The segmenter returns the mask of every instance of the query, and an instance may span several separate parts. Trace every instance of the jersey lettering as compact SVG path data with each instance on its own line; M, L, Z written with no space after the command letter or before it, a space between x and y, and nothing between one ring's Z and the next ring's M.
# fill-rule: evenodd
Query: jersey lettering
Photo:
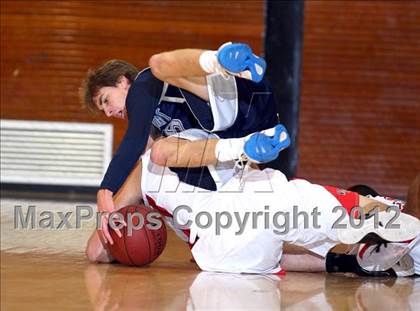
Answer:
M164 130L163 130L166 136L170 136L180 132L185 131L185 129L181 120L179 119L172 119L169 123L165 128Z

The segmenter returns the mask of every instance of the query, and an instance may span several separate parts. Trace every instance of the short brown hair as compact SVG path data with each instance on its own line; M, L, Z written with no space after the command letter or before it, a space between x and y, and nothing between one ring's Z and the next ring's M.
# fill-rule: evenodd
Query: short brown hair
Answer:
M119 76L125 76L132 84L135 79L139 71L135 66L127 62L120 60L110 60L95 70L89 69L85 78L79 90L79 96L81 101L86 108L92 112L97 112L98 110L93 100L93 99L97 94L100 88L108 86L116 86Z

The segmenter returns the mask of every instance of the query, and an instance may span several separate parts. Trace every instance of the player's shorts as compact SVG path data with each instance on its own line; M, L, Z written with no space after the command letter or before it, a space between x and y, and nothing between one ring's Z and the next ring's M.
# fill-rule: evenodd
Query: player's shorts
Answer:
M150 153L146 153L142 162L142 190L146 202L150 202L149 197L153 199L156 206L164 207L177 223L184 224L190 221L189 234L183 232L185 238L194 244L191 250L195 260L201 269L207 271L242 273L277 273L281 271L280 262L284 242L299 246L323 257L339 242L334 226L341 213L334 212L334 208L341 203L325 187L302 180L288 181L284 174L273 169L257 170L247 166L232 177L215 192L208 191L180 182L177 175L167 168L157 166L150 161Z
M329 192L340 202L341 206L345 208L348 214L350 215L351 210L355 207L359 207L359 194L357 193L327 185L323 187Z
M312 184L305 180L296 180L289 182L281 172L268 169L263 171L246 169L242 176L236 175L217 192L210 195L199 204L194 202L192 209L200 209L212 215L227 213L234 216L230 227L216 235L213 228L198 229L193 225L191 233L196 231L199 238L192 249L193 255L197 263L203 270L210 271L258 273L276 273L280 271L279 262L281 258L283 242L287 242L304 248L320 256L325 256L331 248L339 243L333 225L340 216L340 212L335 212L333 207L341 205L339 201L332 195L323 186ZM249 221L242 234L235 234L240 231L235 219L245 219L245 214L249 214L248 220L254 219L255 212L260 214L255 226ZM266 218L269 223L266 227Z

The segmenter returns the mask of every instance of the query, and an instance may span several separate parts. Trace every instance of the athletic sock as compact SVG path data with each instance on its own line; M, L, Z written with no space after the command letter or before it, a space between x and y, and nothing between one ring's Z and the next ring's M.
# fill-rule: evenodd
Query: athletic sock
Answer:
M244 147L245 143L255 132L244 137L238 138L223 139L219 139L215 147L215 155L219 162L237 160L241 159L244 152ZM263 135L271 136L275 135L275 127L258 132L265 134Z
M206 50L200 55L199 59L199 63L201 67L205 72L210 74L215 73L220 73L226 77L232 75L250 80L252 80L252 76L250 71L246 70L238 73L231 73L226 70L223 66L221 66L217 58L217 51L210 50ZM228 44L231 44L231 42L226 42L228 43L223 44L219 49Z
M394 269L389 269L385 271L368 271L364 269L358 264L356 256L352 255L340 254L329 252L326 257L326 270L328 273L341 272L349 272L354 273L360 276L385 277L391 276L395 277L396 275Z
M359 266L356 256L354 255L339 254L335 253L329 252L326 257L326 271L330 273L339 272L355 272L355 267Z
M213 73L221 73L225 75L227 74L225 69L224 71L223 67L219 64L217 57L217 51L207 50L202 53L199 58L199 63L202 69L206 72L210 74Z
M376 196L368 195L367 197L373 199L389 206L396 206L401 210L403 210L406 203L405 201L401 200L386 196L382 196L378 195Z
M220 139L217 143L215 147L215 155L218 161L222 162L236 160L240 159L242 156L247 136L242 138Z

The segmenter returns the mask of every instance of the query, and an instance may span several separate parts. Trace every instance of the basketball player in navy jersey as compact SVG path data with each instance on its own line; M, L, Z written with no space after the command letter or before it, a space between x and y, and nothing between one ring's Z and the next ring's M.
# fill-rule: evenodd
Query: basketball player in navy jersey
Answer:
M149 60L150 67L139 72L132 64L118 60L112 60L93 71L89 71L80 91L81 98L86 107L94 111L101 111L108 117L128 119L128 128L117 151L114 156L104 177L97 195L98 210L105 213L101 232L104 241L113 242L108 230L108 213L114 211L113 195L117 193L145 149L147 144L151 142L149 135L168 136L192 128L201 129L215 134L222 138L240 137L274 126L277 122L275 101L269 85L263 78L266 66L265 61L253 54L251 49L245 44L226 43L216 51L192 49L177 50L154 55ZM178 168L173 169L182 181L209 190L216 190L216 186L207 167L190 169Z

